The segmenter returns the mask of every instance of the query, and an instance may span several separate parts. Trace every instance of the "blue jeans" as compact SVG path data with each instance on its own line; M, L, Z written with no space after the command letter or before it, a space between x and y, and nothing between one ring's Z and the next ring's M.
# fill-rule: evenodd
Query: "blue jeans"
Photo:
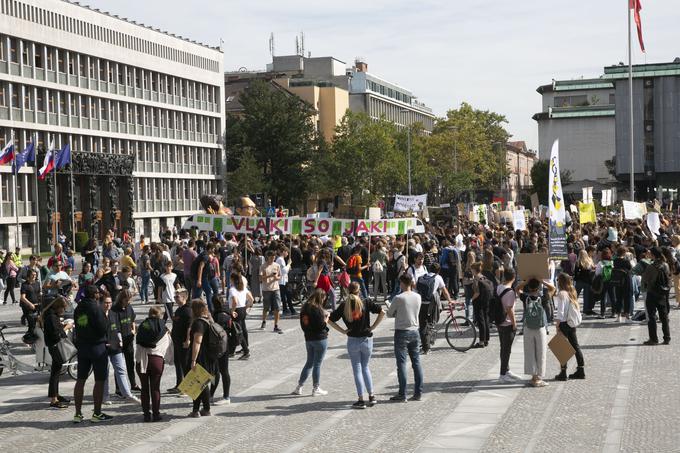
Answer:
M363 279L358 277L351 277L351 282L355 282L360 285L360 289L361 299L364 300L368 298L368 292L366 288L365 283Z
M307 360L301 372L298 383L301 387L308 378L311 370L312 374L313 384L315 388L319 386L320 380L320 371L322 362L326 352L328 343L326 338L322 340L306 341Z
M373 345L373 341L372 337L348 337L347 343L347 347L352 367L355 384L358 395L361 399L366 392L369 396L373 394L373 386L371 373L368 365L371 356Z
M208 279L204 278L201 283L201 287L195 286L192 290L192 298L200 298L202 293L205 293L206 302L210 312L213 313L212 293L212 289L210 283Z
M390 300L394 299L394 297L395 297L401 293L401 289L400 287L399 280L398 278L394 280L392 287L392 291L390 295Z
M148 291L150 279L150 275L148 273L145 275L141 275L141 279L140 298L143 303L148 303L149 301L148 295Z
M473 293L472 283L468 285L464 285L465 307L465 314L466 318L471 319L471 317L470 313L472 310L472 302L471 300Z
M114 377L122 396L127 397L132 396L130 383L128 377L125 359L123 353L121 352L113 355L109 355L109 360L114 371ZM109 401L109 381L108 376L104 381L104 401Z
M406 359L408 354L410 358L414 374L414 395L421 395L423 391L423 371L420 362L420 356L419 352L420 344L420 338L418 330L395 330L394 339L394 351L396 359L399 389L399 396L405 396L407 381Z

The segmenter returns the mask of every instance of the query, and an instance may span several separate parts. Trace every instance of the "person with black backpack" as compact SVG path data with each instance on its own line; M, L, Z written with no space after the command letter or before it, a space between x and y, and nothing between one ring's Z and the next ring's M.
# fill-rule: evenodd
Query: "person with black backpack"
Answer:
M230 390L231 380L228 365L229 354L226 353L217 359L217 372L214 381L210 386L210 395L215 405L230 403ZM233 321L231 312L226 296L216 295L213 298L214 311L212 315L215 323L219 324L225 331L229 330L230 326ZM223 396L221 400L215 402L214 395L220 381L220 377L222 378L223 388ZM231 274L236 275L240 276L240 274Z
M415 283L416 292L420 295L421 299L419 315L419 329L421 342L422 352L425 355L429 354L430 349L434 342L430 335L434 327L438 321L441 309L440 301L443 294L448 302L452 302L451 298L444 281L440 274L441 268L436 262L431 265L432 271L420 276Z
M191 351L190 370L195 369L197 365L201 365L207 372L213 375L217 374L217 359L222 355L218 352L226 353L226 332L212 320L207 303L201 299L193 299L191 305L193 319L190 332L191 345L190 347ZM206 386L196 400L193 401L193 409L188 417L197 418L203 416L210 416L210 387ZM223 351L215 351L215 345L216 341L222 343L222 337L224 340L222 346ZM199 411L202 404L203 409Z
M645 303L647 314L647 321L649 337L643 344L652 346L659 344L656 322L656 312L658 311L660 321L662 325L663 339L663 344L668 345L671 339L670 333L668 313L668 295L670 291L671 280L669 268L661 248L657 247L653 247L651 251L653 259L653 263L646 268L642 277L642 281L647 289L647 295Z

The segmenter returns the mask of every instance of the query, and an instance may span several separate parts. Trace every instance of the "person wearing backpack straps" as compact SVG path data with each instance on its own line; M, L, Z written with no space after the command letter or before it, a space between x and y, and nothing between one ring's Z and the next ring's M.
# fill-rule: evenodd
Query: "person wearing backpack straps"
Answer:
M529 384L534 387L543 387L548 384L544 381L547 350L547 336L545 328L549 322L543 304L543 292L541 283L538 279L532 278L518 285L517 291L522 293L521 297L525 305L523 327L524 361L524 373L532 376ZM544 285L548 288L548 296L553 297L556 288L546 281Z
M208 356L208 339L210 324L212 321L206 302L201 299L194 299L191 303L193 321L192 321L190 334L191 344L190 348L191 352L190 369L193 370L197 365L201 365L209 374L216 375L216 368L215 360L211 360ZM210 387L206 386L196 400L193 401L193 409L188 417L195 418L211 415L210 408ZM199 411L201 404L203 408Z
M652 346L659 344L656 321L656 313L658 310L660 320L662 325L663 339L663 344L668 345L671 339L670 333L668 313L668 304L667 299L671 284L669 267L660 247L653 247L651 250L653 261L651 265L648 265L643 274L642 279L643 284L647 289L645 305L647 313L647 321L649 337L643 344Z
M351 281L355 282L359 285L361 297L364 300L368 298L368 294L363 277L362 272L368 269L371 263L364 264L361 256L362 248L360 245L356 245L352 250L352 254L347 263L347 271L350 276Z
M517 329L517 322L514 309L515 305L516 295L512 287L515 280L515 273L513 269L505 269L503 272L503 283L497 286L496 295L500 298L500 302L505 311L505 319L502 323L498 324L498 333L500 341L500 372L499 381L502 383L508 383L516 381L521 378L509 370L509 362L513 343Z
M479 342L473 347L478 348L482 348L487 346L490 338L489 309L490 300L493 295L493 286L492 282L482 274L482 263L478 261L470 264L470 271L472 275L470 287L472 294L470 299L473 310L474 322L478 329L479 333Z
M228 365L229 354L224 354L217 359L217 371L214 381L210 386L210 395L215 405L230 403L230 390L231 380ZM213 300L214 311L213 316L214 322L218 323L221 327L227 331L232 318L232 314L226 297L222 295L214 295ZM214 395L216 390L222 377L223 391L223 396L221 400L215 402ZM241 275L237 273L232 273L230 277L236 276L241 280Z
M430 336L431 331L429 327L432 323L438 323L441 307L441 298L447 299L447 303L453 303L443 278L440 274L441 270L439 264L435 263L431 267L431 271L419 278L415 285L416 290L421 297L421 302L419 316L419 327L422 349L422 353L427 355L435 342Z
M442 242L442 251L440 259L440 264L444 278L447 283L448 291L452 298L457 298L459 286L460 257L458 251L447 239Z
M599 319L605 319L606 305L608 300L613 309L615 301L615 290L611 283L611 277L613 269L613 264L611 251L608 247L601 251L601 259L598 263L595 270L595 276L602 276L603 287L601 295ZM615 316L612 311L611 317Z
M572 279L569 275L563 273L558 276L558 293L554 298L556 306L555 313L555 324L559 332L565 336L575 351L575 355L577 363L577 371L567 376L567 364L561 365L561 372L554 378L559 381L565 381L568 379L585 379L584 366L584 359L578 341L576 331L581 322L581 318L580 309Z

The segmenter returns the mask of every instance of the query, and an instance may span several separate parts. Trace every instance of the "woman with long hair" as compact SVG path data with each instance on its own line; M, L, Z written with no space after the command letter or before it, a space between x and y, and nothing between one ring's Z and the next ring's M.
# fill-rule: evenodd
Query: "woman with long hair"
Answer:
M207 357L207 338L210 322L212 321L207 303L202 299L198 298L192 300L191 304L192 316L193 319L190 330L190 338L191 342L190 351L190 369L192 370L199 364L210 374L215 375L215 363ZM197 418L203 416L210 416L210 389L207 385L193 403L193 408L188 417ZM199 411L202 405L203 409Z
M19 269L12 259L12 254L7 252L2 263L6 277L5 281L6 285L4 295L3 304L6 304L8 295L11 296L12 302L13 304L17 303L15 296L15 289L17 281L17 277Z
M463 274L463 284L465 300L465 313L467 319L471 319L472 303L474 274L472 267L476 260L476 255L474 251L468 251L466 254L465 264Z
M221 404L230 404L230 390L231 380L228 365L229 354L226 353L217 359L217 371L214 382L210 386L210 394L216 405ZM214 310L212 314L214 321L219 325L228 333L229 328L229 321L232 316L228 301L226 297L222 295L215 294L213 297L213 304ZM220 381L220 377L222 378L223 390L223 398L215 403L214 395ZM230 277L233 285L235 275L238 275L240 281L240 274L232 273ZM230 287L230 294L234 286Z
M239 271L232 270L230 277L229 302L228 304L231 308L231 314L235 321L241 328L242 333L241 338L242 355L238 360L248 360L250 357L248 341L248 333L245 320L247 316L248 311L254 302L254 298L246 286L246 279Z
M297 395L301 395L304 384L311 371L313 383L312 396L325 396L328 392L320 388L320 373L321 365L327 349L327 344L328 330L327 323L329 316L323 307L327 298L327 292L320 288L316 288L310 297L300 310L300 324L305 336L305 341L307 356L306 362L302 370L296 387L292 394Z
M594 315L592 298L591 295L591 286L593 279L595 266L592 259L586 250L582 249L579 253L575 267L574 274L574 280L577 298L583 290L583 313L587 315Z
M584 366L584 361L577 337L577 327L580 322L579 314L580 310L576 290L573 285L572 279L568 274L562 273L558 276L557 283L558 294L554 297L555 305L555 323L560 332L564 334L575 351L575 355L577 363L577 371L567 376L567 364L562 365L560 374L554 377L556 380L565 381L568 379L585 379Z
M360 285L356 282L352 282L349 287L349 297L344 301L330 314L328 322L336 331L348 336L347 347L352 366L355 384L359 400L351 406L356 409L365 409L367 405L364 399L365 394L369 395L368 406L372 406L377 403L373 390L372 376L369 367L369 362L373 347L373 332L382 320L385 314L382 308L368 299L363 302L360 296ZM370 323L370 312L378 315L373 324ZM337 323L341 318L347 329L341 328Z
M57 346L61 339L67 337L64 326L60 320L69 304L63 296L57 296L53 301L44 308L42 313L38 319L38 323L43 330L45 345L47 347L52 359L50 373L48 392L48 396L50 399L50 407L60 409L67 408L70 401L59 394L59 379L63 365L70 357L62 357Z

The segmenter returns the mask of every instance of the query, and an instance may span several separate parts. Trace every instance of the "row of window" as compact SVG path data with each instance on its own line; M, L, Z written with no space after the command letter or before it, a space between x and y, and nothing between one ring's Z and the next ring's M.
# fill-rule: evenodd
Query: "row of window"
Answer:
M169 203L167 208L163 208L164 202L169 202L178 201L182 202L190 200L197 202L202 194L217 193L217 180L211 180L174 179L152 178L136 178L135 183L135 199L137 202L138 211L142 212L165 211L180 211L185 209L177 206L177 203L172 203L172 208L169 207ZM154 204L160 205L160 208L155 208ZM187 207L187 210L193 208Z
M112 29L94 24L68 16L13 0L0 0L0 11L4 14L88 38L162 58L214 72L219 72L219 62L214 60L150 41Z
M25 149L29 141L34 141L39 149L54 141L55 147L60 149L64 143L69 143L73 152L88 152L122 154L134 154L136 158L136 170L142 172L186 173L193 174L216 174L220 155L220 149L165 144L131 140L124 140L75 134L48 133L44 131L34 131L22 129L12 129L0 127L0 147L4 147L13 135L16 149L20 151Z
M369 115L376 118L385 117L385 119L396 124L409 125L416 123L422 123L425 131L432 131L434 124L434 119L431 117L410 109L405 109L398 105L387 102L372 95L369 99Z
M585 94L577 95L554 96L554 107L582 107L594 105L600 105L604 104L604 100L599 98L599 96L595 95L589 96ZM615 93L610 93L607 100L608 104L611 105L615 104Z
M165 94L185 99L193 105L195 101L210 104L217 104L220 94L220 87L116 62L70 51L5 35L0 35L0 61L14 63L23 67L23 76L33 76L25 73L36 69L44 72L36 74L37 78L71 85L82 86L84 82L77 77L85 78L85 88L98 90L111 91L107 84L117 84L122 87L143 90L157 97ZM6 71L15 75L22 71L21 67L8 67ZM70 81L68 77L56 77L49 72L62 75L75 76L75 80ZM215 111L220 107L213 105ZM169 98L167 103L175 99ZM132 90L131 95L137 94Z
M115 101L108 99L62 91L49 90L45 88L6 82L0 82L0 107L10 107L30 112L44 112L81 118L87 120L99 120L126 123L132 125L146 126L209 135L199 136L207 140L209 136L216 134L219 129L219 119L214 117L182 112L126 102ZM33 122L42 122L47 123L47 117L42 121L37 117L33 117ZM23 118L12 118L17 121Z
M411 104L411 96L407 94L383 85L377 83L371 80L366 80L367 86L368 89L374 92L397 100L403 102L407 104Z

